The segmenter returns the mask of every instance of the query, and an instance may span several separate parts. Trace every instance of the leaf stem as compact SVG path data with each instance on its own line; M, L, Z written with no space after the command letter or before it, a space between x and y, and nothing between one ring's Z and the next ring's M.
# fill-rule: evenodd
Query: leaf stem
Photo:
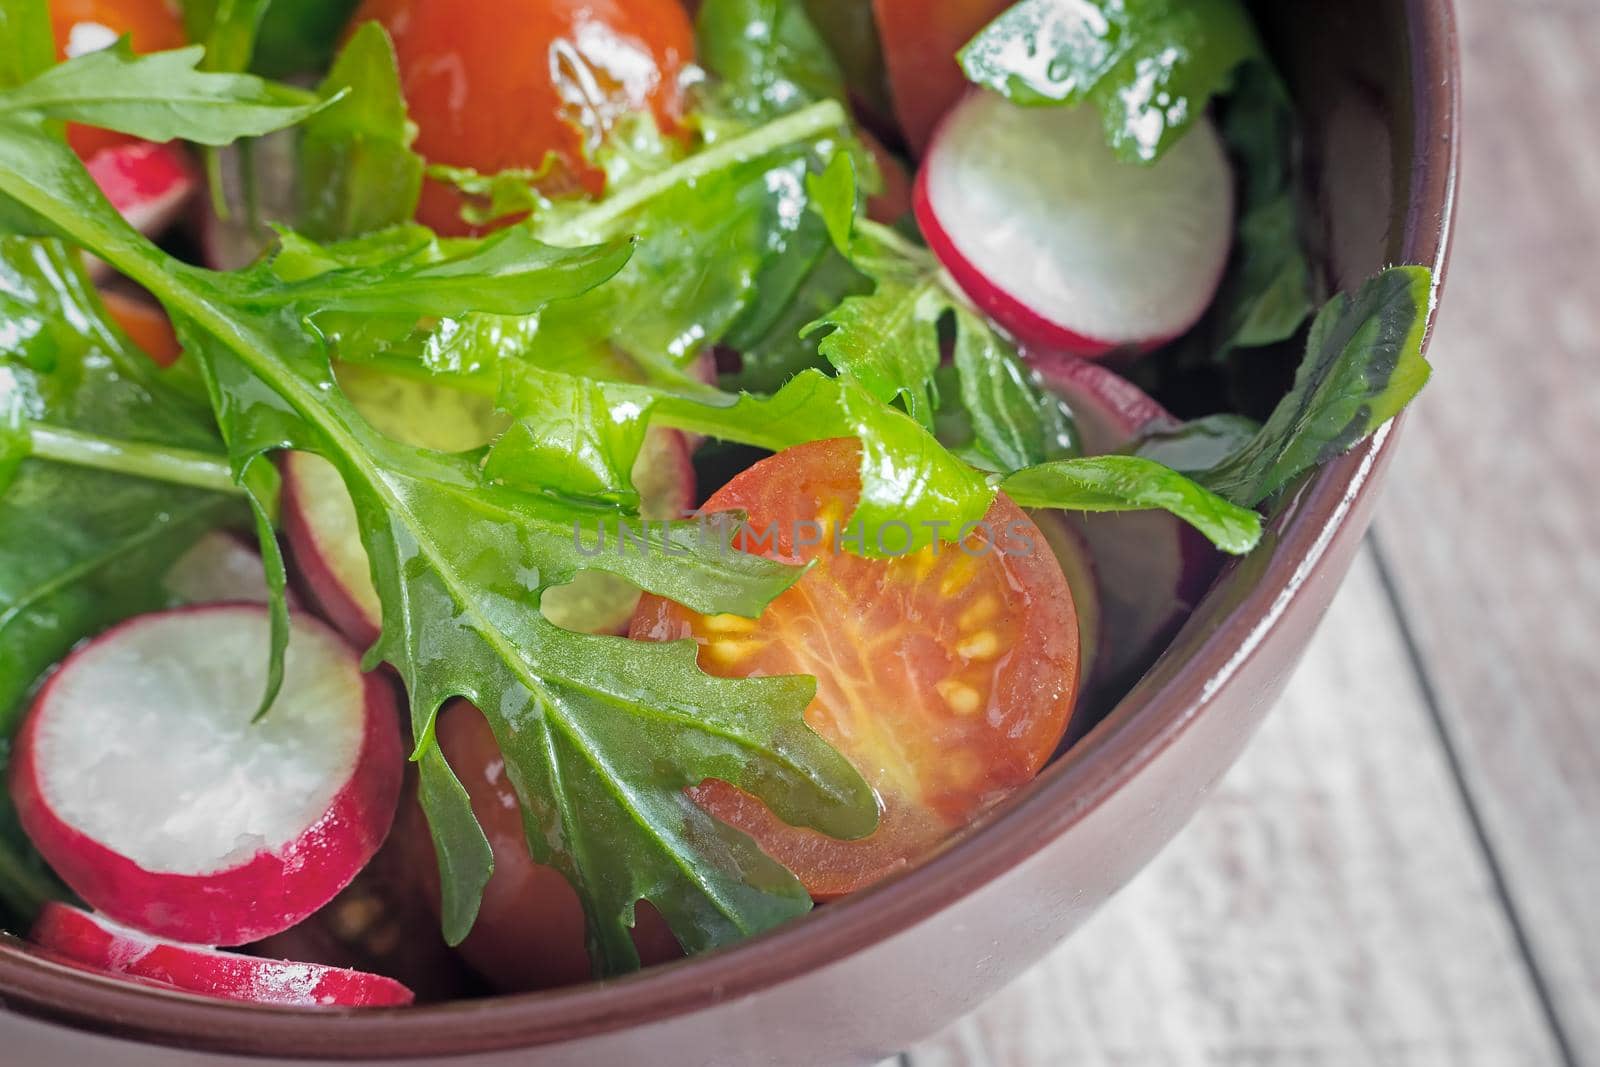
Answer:
M34 424L29 427L32 455L50 461L112 472L218 492L240 495L244 492L235 482L231 468L223 456L198 451L106 438L57 427Z
M678 186L688 184L715 172L760 157L779 147L801 141L831 129L848 130L849 120L842 106L831 100L823 100L742 135L714 145L669 168L644 178L624 188L592 208L547 227L537 227L539 238L552 244L594 239L591 235L608 233L610 228L640 206Z

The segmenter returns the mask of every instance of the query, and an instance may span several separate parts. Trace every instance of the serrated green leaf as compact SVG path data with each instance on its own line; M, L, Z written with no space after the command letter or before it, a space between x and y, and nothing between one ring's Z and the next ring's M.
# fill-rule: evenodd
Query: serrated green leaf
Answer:
M1190 524L1225 552L1240 555L1250 552L1261 540L1261 518L1256 512L1234 504L1159 463L1137 456L1097 456L1058 461L1018 471L1003 479L1000 488L1022 507L1094 512L1165 510Z
M324 98L342 97L305 123L301 148L302 230L320 240L351 237L407 222L414 216L421 191L425 161L410 148L417 132L409 119L392 42L381 24L369 21L350 38L319 89Z
M326 104L312 94L247 75L205 72L198 69L204 50L197 46L136 57L125 39L111 48L86 54L50 68L24 84L0 91L0 117L29 114L105 128L161 143L179 138L216 147L298 124Z
M1094 104L1100 111L1108 143L1127 162L1152 163L1203 115L1212 97L1226 89L1238 65L1264 54L1250 18L1240 0L1021 0L982 31L958 57L969 79L1026 106Z
M1400 412L1421 390L1432 373L1421 352L1433 303L1433 273L1424 267L1398 267L1387 270L1364 284L1354 297L1341 294L1326 305L1313 324L1305 355L1290 391L1247 445L1197 478L1210 489L1241 504L1255 506L1311 468L1347 452Z
M695 21L700 62L716 78L710 104L721 113L748 122L765 122L822 99L845 100L845 89L839 65L813 25L802 0L704 0Z

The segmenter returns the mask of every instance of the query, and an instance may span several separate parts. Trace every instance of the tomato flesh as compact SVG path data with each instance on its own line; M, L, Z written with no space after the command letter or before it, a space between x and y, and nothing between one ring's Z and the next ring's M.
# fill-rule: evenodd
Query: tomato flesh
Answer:
M859 495L859 444L838 439L790 449L743 472L705 504L708 511L741 510L750 516L738 542L741 549L792 562L812 562L812 569L755 621L729 616L705 617L659 597L646 597L635 616L632 637L657 641L694 639L705 671L724 677L815 675L818 691L805 713L807 723L849 758L879 795L880 826L870 837L846 842L782 823L758 800L725 783L711 779L692 791L700 805L751 836L772 856L797 874L816 898L829 899L857 890L924 858L988 807L1036 776L1064 734L1076 696L1079 654L1077 619L1066 579L1036 526L1010 500L998 498L981 528L960 541L885 560L852 555L838 524L852 513Z
M387 28L395 43L405 96L419 133L415 148L432 162L492 173L511 168L538 169L552 158L546 191L577 187L594 195L603 190L604 176L585 156L623 114L649 110L665 133L679 132L684 106L680 75L694 57L693 31L686 11L673 0L365 0L351 25L375 18ZM460 234L470 231L460 218L461 199L453 189L432 181L425 184L419 219L442 233Z
M126 34L135 53L146 53L183 47L187 41L177 9L165 0L50 0L50 14L58 58L65 59L109 46ZM117 132L72 124L67 131L68 141L80 158L87 159L102 150L137 140Z
M1012 0L872 0L889 76L891 94L896 116L909 143L919 156L928 146L938 122L966 90L967 82L955 56L981 29L1007 9Z

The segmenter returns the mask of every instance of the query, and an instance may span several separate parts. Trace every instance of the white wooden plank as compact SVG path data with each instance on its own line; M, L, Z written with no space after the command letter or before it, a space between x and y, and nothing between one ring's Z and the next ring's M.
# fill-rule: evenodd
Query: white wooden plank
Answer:
M1438 373L1409 428L1378 523L1379 538L1437 691L1442 717L1576 1063L1600 1065L1600 716L1600 473L1600 125L1594 106L1600 95L1600 4L1543 1L1510 7L1492 0L1465 0L1462 14L1467 67L1464 183L1452 277L1432 350Z
M1288 693L1247 753L1185 834L1078 936L978 1012L910 1054L915 1067L1070 1064L1076 1067L1188 1067L1192 1065L1393 1065L1397 1067L1536 1067L1559 1060L1493 889L1370 555L1365 551Z

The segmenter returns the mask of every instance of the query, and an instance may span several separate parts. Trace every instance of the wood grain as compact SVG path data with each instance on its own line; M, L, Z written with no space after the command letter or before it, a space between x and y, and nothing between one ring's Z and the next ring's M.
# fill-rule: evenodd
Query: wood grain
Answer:
M1048 960L972 1016L908 1055L915 1067L1070 1064L1079 1067L1390 1064L1399 1067L1540 1067L1560 1060L1498 901L1371 555L1365 550L1288 693L1246 755L1184 835L1101 915Z
M1462 14L1467 67L1464 183L1451 281L1431 353L1439 372L1409 426L1378 521L1378 535L1474 804L1575 1064L1600 1065L1600 624L1600 200L1600 5L1591 0L1504 3L1466 0Z

